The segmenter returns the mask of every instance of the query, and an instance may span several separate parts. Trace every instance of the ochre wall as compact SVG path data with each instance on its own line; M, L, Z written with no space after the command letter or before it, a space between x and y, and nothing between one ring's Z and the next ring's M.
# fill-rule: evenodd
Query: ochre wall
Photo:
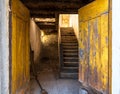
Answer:
M29 50L30 45L29 40L29 20L30 22L29 12L27 8L25 8L25 6L18 0L12 0L12 82L11 80L12 88L11 86L12 91L11 94L26 94L26 92L29 86L29 81L30 77L29 70L30 61L29 56L30 58L29 53L30 55Z
M109 46L109 32L110 30L108 29L109 27L108 21L109 17L109 10L108 12L109 6L109 1L107 0L97 0L80 9L79 10L79 30L80 28L79 35L79 50L80 58L79 75L79 81L83 82L86 85L88 85L104 93L105 94L109 94L109 82L108 78L109 74L109 59L108 61L109 54L108 50Z

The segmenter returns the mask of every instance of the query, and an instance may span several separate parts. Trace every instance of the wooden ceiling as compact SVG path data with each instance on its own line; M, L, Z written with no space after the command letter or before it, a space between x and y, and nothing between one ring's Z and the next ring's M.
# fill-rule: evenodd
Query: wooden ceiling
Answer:
M78 9L88 3L94 0L21 0L29 9L31 13L31 16L36 17L55 17L55 13L65 13L72 14L77 13Z
M37 18L35 17L42 18L55 18L56 20L57 21L58 21L58 15L61 14L76 14L78 13L78 9L83 6L89 3L90 2L94 1L92 0L20 0L25 4L23 5L27 6L30 11L31 17ZM56 26L53 26L52 24L52 28L54 27L58 27ZM50 24L49 22L49 26L50 28ZM55 24L56 25L57 22ZM40 23L41 25L41 22Z

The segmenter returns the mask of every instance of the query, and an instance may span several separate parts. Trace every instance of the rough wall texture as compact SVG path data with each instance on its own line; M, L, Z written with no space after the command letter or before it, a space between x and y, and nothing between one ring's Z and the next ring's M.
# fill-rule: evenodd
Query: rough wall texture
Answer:
M42 58L45 59L43 58L48 59L58 59L58 34L56 33L52 33L50 34L44 34L41 38L42 43L42 47L41 58Z
M9 6L9 0L0 0L0 94L9 94L9 33L8 24L9 18L8 20L9 16L9 10L8 12Z
M29 25L30 21L29 12L27 8L18 0L12 0L12 80L11 82L12 86L12 90L11 94L26 94L26 92L29 86L30 76L30 69L29 71L30 65L30 60L29 58L30 52L29 53L30 48L29 50L30 45L29 40Z
M34 61L35 63L39 63L40 56L41 48L41 40L40 35L41 37L41 32L39 28L36 24L32 18L30 21L30 40L31 48L34 52Z
M83 82L84 84L92 87L104 93L104 94L108 94L108 85L109 83L108 78L109 72L108 51L108 46L109 42L108 37L109 37L108 22L108 0L96 0L90 4L80 9L79 10L79 27L80 31L79 40L79 51L80 59L79 76L79 81Z

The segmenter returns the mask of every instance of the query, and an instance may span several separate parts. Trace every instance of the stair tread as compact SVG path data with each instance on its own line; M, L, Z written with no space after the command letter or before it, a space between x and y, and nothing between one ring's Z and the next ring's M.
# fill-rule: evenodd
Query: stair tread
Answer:
M78 53L74 53L76 52L72 53L64 52L63 55L78 55Z
M80 67L62 67L62 69L78 69Z
M68 74L78 74L78 72L66 72L62 71L59 73Z
M77 39L71 40L64 40L66 39L60 41L65 42L77 42Z
M79 65L79 63L77 62L64 62L64 67L78 67Z
M63 49L68 49L66 48L71 49L69 48L74 49L78 49L78 47L75 47L71 46L69 47L65 46L67 47L63 46Z
M63 62L66 63L71 63L76 64L77 63L78 64L80 62Z
M63 45L63 47L79 47L76 45Z
M62 40L62 43L78 43L78 41L69 41L63 42Z
M75 34L73 33L61 33L62 36L75 36Z
M78 48L65 48L64 46L63 50L77 50L78 52Z
M71 49L67 50L69 49L65 50L67 49L63 49L63 51L73 52L73 51L77 52L78 50L79 49L75 49L69 50Z
M69 44L61 44L64 46L78 46L78 44L74 44L73 43Z
M62 57L65 59L78 59L78 57Z

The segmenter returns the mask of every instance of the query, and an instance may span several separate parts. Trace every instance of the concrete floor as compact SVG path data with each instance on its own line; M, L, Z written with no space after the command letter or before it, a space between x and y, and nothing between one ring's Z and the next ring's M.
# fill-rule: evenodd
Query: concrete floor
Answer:
M58 69L56 61L53 62L52 60L52 62L48 60L49 61L44 61L39 65L42 65L37 67L40 67L36 69L39 69L38 76L39 80L44 88L45 89L47 90L48 94L83 94L84 93L79 93L81 92L80 85L80 84L77 80L69 79L59 79L58 74ZM39 88L37 83L36 82L32 76L31 79L31 94L41 94L40 92L40 88ZM84 94L87 94L85 92Z

